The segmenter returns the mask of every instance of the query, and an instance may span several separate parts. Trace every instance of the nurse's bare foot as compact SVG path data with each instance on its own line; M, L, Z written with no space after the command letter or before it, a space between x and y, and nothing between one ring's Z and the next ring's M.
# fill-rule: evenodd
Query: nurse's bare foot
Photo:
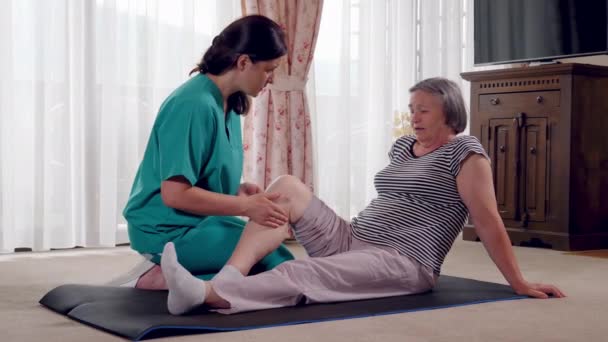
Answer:
M168 287L165 279L162 273L162 268L158 265L156 265L143 275L139 279L136 284L135 288L141 289L152 290L166 290Z

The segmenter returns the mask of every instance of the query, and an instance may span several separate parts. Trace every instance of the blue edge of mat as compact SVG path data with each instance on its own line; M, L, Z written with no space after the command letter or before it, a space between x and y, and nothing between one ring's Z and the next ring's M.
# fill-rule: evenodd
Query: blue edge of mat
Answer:
M204 327L203 326L197 327L187 326L189 327L179 326L158 326L150 328L139 335L132 341L139 341L149 333L158 330L163 329L198 330L204 330L217 332L230 331L238 331L258 329L294 325L312 323L333 321L371 317L389 315L410 312L424 311L431 310L472 305L477 304L502 301L518 300L530 297L517 295L509 298L484 300L459 304L422 308L391 311L366 315L351 316L338 318L333 318L313 320L296 321L285 323L255 326L251 326L240 328L226 328Z

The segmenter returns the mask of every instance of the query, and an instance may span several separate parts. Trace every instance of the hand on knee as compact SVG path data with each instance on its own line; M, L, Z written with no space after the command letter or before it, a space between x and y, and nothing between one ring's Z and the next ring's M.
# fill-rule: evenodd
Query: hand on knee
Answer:
M260 225L272 228L276 228L287 223L289 218L288 212L283 206L276 203L280 197L280 193L263 193L254 195L248 197L246 201L246 207L244 211L245 216L249 217L254 222Z
M284 175L278 177L270 184L266 190L266 192L275 193L279 193L281 196L274 202L283 208L288 214L290 223L298 222L308 205L313 195L310 189L296 177L291 175Z

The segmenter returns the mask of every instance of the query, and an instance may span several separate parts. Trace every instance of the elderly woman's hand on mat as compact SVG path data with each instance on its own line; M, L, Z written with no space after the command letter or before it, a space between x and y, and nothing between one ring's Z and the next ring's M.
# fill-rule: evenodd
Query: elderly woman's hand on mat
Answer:
M553 285L548 284L536 283L531 283L524 281L521 285L512 287L518 295L525 295L530 297L544 299L549 298L549 294L553 297L560 298L567 297L560 289Z
M273 202L282 196L278 193L257 193L246 197L244 215L248 217L253 221L257 223L268 227L275 228L283 225L288 222L288 217L282 207Z

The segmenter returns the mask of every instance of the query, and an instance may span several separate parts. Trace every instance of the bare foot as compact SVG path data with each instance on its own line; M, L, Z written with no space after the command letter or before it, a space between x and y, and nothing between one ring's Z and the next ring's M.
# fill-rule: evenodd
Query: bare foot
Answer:
M161 266L157 265L152 267L149 271L142 275L137 282L135 288L141 289L152 290L164 290L168 289L164 276L163 277Z

